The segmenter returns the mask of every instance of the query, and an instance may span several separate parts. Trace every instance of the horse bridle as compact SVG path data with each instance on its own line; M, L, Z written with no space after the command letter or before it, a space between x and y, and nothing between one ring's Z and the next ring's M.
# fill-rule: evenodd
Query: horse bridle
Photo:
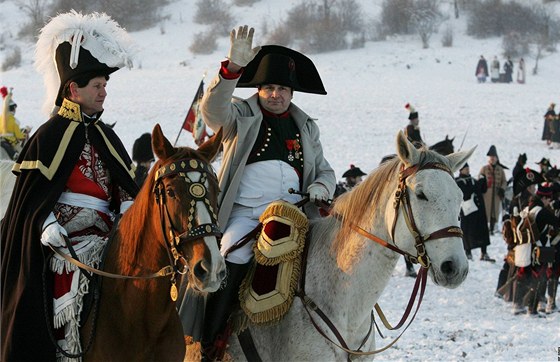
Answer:
M441 170L449 174L453 179L453 174L447 166L441 163L430 162L422 165L418 164L405 168L403 163L399 174L399 180L393 205L395 214L391 230L391 238L395 243L395 230L399 213L399 208L402 206L403 215L408 228L415 240L415 247L417 251L417 256L406 253L411 262L418 263L424 268L429 268L431 264L430 259L426 252L425 243L426 241L450 237L463 237L463 233L461 228L456 226L448 226L435 231L426 235L422 235L417 226L413 215L407 186L406 185L406 180L409 176L413 175L422 170L431 169Z
M159 207L162 231L170 263L173 268L171 280L172 285L170 294L173 301L177 299L178 293L176 285L176 274L184 275L188 270L186 258L178 250L181 244L208 236L213 236L220 238L222 234L217 224L217 215L208 198L208 192L205 182L211 180L217 184L216 175L208 164L195 159L180 159L159 168L155 174L154 192L156 201ZM172 221L167 205L167 198L175 195L167 195L162 179L175 175L181 177L188 185L189 194L192 197L187 215L188 224L186 232L178 232ZM196 208L197 202L203 202L211 218L211 222L194 226L196 222ZM195 172L200 173L199 181L194 181L189 177L188 172ZM169 239L166 230L166 224L169 224Z

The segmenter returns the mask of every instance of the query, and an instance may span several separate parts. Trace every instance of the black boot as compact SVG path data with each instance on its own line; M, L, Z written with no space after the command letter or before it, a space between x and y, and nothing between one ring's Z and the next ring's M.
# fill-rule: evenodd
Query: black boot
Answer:
M232 311L236 308L239 303L239 296L238 298L239 287L249 268L250 264L235 264L226 261L227 272L227 279L225 284L222 288L208 296L205 313L204 325L201 343L203 355L203 360L221 360L225 351L228 336L224 335L226 328L228 319Z

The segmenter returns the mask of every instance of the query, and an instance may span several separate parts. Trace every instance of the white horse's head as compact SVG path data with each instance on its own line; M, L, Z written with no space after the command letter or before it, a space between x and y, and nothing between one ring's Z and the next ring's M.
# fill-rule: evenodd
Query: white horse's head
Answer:
M417 149L400 131L397 136L397 153L405 171L401 172L401 176L405 177L402 192L408 196L401 198L397 211L392 203L388 204L386 210L388 227L393 230L394 239L397 246L413 255L418 255L418 248L414 246L420 241L414 235L416 231L423 238L420 242L425 245L426 254L431 264L429 273L434 283L450 288L455 288L463 282L468 273L468 262L464 251L462 239L456 233L460 228L459 216L462 193L455 181L453 175L467 160L472 154L475 148L470 150L453 153L447 156L443 156L426 149ZM455 234L447 232L455 230ZM396 223L392 225L396 216Z

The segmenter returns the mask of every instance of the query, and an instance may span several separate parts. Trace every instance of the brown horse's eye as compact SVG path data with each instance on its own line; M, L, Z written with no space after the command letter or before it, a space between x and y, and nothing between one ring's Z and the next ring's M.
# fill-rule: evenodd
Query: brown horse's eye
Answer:
M176 197L175 196L175 191L172 189L169 188L167 189L166 190L167 197L168 196L172 198Z

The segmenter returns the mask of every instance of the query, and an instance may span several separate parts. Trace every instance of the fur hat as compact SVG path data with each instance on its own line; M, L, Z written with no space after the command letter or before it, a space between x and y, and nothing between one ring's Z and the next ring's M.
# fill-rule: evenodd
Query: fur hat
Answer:
M245 68L236 86L242 88L259 86L265 84L277 84L287 86L291 88L295 91L325 95L327 93L324 87L319 74L311 59L300 53L292 49L277 45L264 45L255 57Z
M151 137L151 133L144 133L137 139L135 141L133 145L132 156L133 161L140 163L145 162L154 161L154 155L152 150Z
M408 119L410 120L419 118L418 117L418 113L413 106L409 103L408 102L405 106L405 110L406 108L409 112L409 116Z
M519 154L517 162L521 165L525 165L527 161L527 157L526 153L522 153L524 154Z
M358 167L355 167L352 163L347 171L343 172L345 173L341 176L346 178L349 177L358 177L367 175Z
M131 69L133 48L128 33L106 14L102 13L82 14L72 10L72 11L58 15L50 20L41 30L36 46L35 57L35 65L38 71L43 74L45 84L47 88L45 104L45 111L50 111L53 105L60 106L63 98L63 88L68 81L83 76L91 76L108 75L125 66Z
M493 145L491 145L488 152L487 151L487 156L493 156L498 157L497 151L495 146Z

